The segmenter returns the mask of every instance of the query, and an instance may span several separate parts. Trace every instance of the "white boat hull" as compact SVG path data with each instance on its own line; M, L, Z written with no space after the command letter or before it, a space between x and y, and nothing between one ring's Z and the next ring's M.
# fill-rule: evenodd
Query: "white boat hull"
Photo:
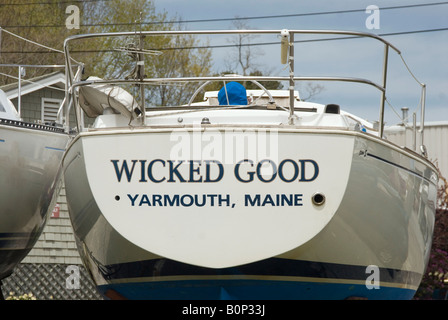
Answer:
M61 177L61 161L70 137L59 129L53 127L23 123L19 121L0 119L0 239L0 280L10 275L14 268L30 251L39 237L49 214L53 209L60 186Z
M437 186L436 169L422 157L365 133L341 130L285 129L271 127L268 132L277 134L276 153L270 153L256 159L244 157L227 161L222 156L211 161L213 153L202 144L199 152L179 159L179 137L173 129L114 129L81 133L71 144L63 161L68 205L80 252L100 291L106 296L140 299L343 299L353 297L364 297L376 299L410 299L419 285L428 260L433 228ZM235 154L246 128L228 128L208 126L199 137L203 142L205 136L227 131L236 134L235 145L230 150ZM260 162L276 168L276 174L256 171ZM313 203L314 194L326 196L323 203ZM195 128L178 130L194 138ZM370 275L379 281L379 287L368 285ZM255 136L260 140L266 129L255 129Z

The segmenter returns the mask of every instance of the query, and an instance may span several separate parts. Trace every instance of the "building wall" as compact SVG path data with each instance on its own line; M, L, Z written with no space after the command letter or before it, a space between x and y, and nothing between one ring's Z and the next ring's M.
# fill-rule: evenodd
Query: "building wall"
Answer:
M24 122L34 122L37 120L41 120L42 106L42 98L47 98L63 100L65 96L65 92L47 88L43 88L21 97L21 116ZM16 107L18 107L18 99L16 98L11 100Z
M428 159L436 165L439 169L441 174L444 178L448 178L448 122L429 122L425 124L423 135L423 143L425 146L427 151ZM401 146L405 146L412 149L414 138L414 132L410 129L396 128L391 132L386 132L389 140ZM419 152L419 147L421 144L421 137L417 129L416 139L417 152Z
M72 265L81 265L82 262L78 253L75 240L66 202L65 193L65 188L62 188L57 200L56 209L48 219L42 234L33 248L21 263L52 263Z
M424 134L424 143L427 149L428 153L428 158L435 163L441 172L442 176L448 179L448 123L430 123L425 127Z

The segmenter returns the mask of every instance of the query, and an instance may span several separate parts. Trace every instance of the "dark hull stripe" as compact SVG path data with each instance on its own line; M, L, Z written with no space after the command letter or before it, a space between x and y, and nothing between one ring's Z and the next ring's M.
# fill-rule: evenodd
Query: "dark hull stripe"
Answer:
M195 266L174 261L167 259L158 259L125 263L99 267L100 271L106 280L111 280L154 277L185 276L270 276L293 277L303 277L329 279L344 279L365 281L372 273L366 271L367 266L361 266L318 262L295 260L276 258L271 258L265 260L240 266L228 268L216 269ZM414 286L418 286L421 280L422 275L415 272L394 269L380 268L380 282L396 283Z
M340 283L323 283L307 281L283 281L261 280L195 280L173 281L120 283L116 284L101 285L97 288L101 294L110 299L155 300L250 300L324 300L362 299L385 300L411 300L415 293L415 289L409 289L393 287L380 287L376 289L368 289L364 284Z
M405 167L393 162L378 156L370 153L367 153L367 156L372 158L383 162L399 168L408 172L430 183L434 183L428 177L424 176L424 173L421 173L417 172Z

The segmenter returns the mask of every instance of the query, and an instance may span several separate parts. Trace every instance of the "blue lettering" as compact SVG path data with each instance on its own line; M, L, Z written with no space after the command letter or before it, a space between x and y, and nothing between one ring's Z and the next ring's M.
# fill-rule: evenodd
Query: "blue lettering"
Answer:
M164 177L160 179L155 179L152 172L153 172L153 167L154 163L159 162L163 164L163 167L165 167L165 161L160 159L155 159L149 163L147 171L148 177L152 182L157 183L163 182L166 178Z
M246 194L243 196L245 197L244 204L246 206L303 206L302 200L303 194L288 194L290 195L282 194L274 194L276 195L267 194L263 196L259 194L252 195Z
M208 197L210 198L211 202L211 206L214 206L215 204L215 198L219 195L215 194L209 194Z
M162 206L162 201L161 203L162 196L158 194L154 194L152 197L153 206L156 206L158 204L160 206Z
M239 161L235 166L234 171L235 177L236 177L238 181L246 183L248 182L252 182L254 178L254 172L247 172L249 179L245 180L242 179L240 175L239 170L241 163L246 162L250 163L250 166L253 167L253 161L248 159L246 159Z
M295 181L298 177L299 173L299 167L297 163L293 160L289 159L284 159L286 160L281 161L279 165L278 170L279 177L282 181L287 182L291 182ZM288 179L286 179L284 175L283 168L285 164L287 162L291 163L293 167L293 173L294 171L292 178Z
M199 167L201 165L201 161L199 160L191 160L190 163L190 173L188 182L202 182L202 176L199 175L199 179L198 180L194 180L194 174L200 174L200 167L194 168L194 163L198 163Z
M221 180L223 176L224 172L223 164L216 160L205 160L206 168L205 177L204 182L217 182ZM217 178L213 179L210 176L210 164L212 163L216 163L219 171Z
M134 171L140 171L134 179L139 179L138 182L143 183L149 182L156 183L168 182L211 183L215 183L221 181L224 176L224 167L222 163L216 160L170 160L155 159L151 160L111 160L116 177L118 182L126 181L131 182L134 176ZM319 166L316 161L309 159L300 160L284 159L278 165L273 160L267 159L261 160L257 163L249 159L245 159L237 162L234 167L234 175L237 181L244 183L249 183L257 180L264 183L270 183L277 179L277 178L283 182L290 183L295 181L302 182L310 182L315 180L319 175ZM138 162L140 165L140 169L135 169Z
M146 205L151 206L151 204L147 195L145 194L144 194L141 199L139 205L140 206L144 205L142 204L148 204Z
M245 206L259 206L260 204L260 194L256 194L254 198L252 199L251 195L247 194L245 194Z
M277 174L277 169L276 165L273 161L268 159L264 159L259 162L257 166L257 176L260 181L265 182L270 182L272 181L276 178ZM272 168L272 176L269 178L271 179L265 179L263 176L260 171L262 167L265 162L271 163L270 164Z
M122 174L123 176L123 171L125 172L128 182L130 182L132 175L134 170L135 164L137 161L138 160L131 160L132 162L132 168L130 172L128 166L126 159L125 161L124 159L120 170L118 167L118 161L120 160L111 160L112 164L113 162L114 167L118 182L121 182Z
M206 204L206 195L202 195L202 203L199 202L199 196L197 195L195 195L195 198L196 206L201 207L205 206Z
M301 206L303 205L302 200L302 198L303 194L294 194L294 206Z
M127 194L130 201L130 205L133 207L138 204L138 206L171 207L176 207L181 206L186 207L197 206L195 207L218 206L225 206L233 208L236 205L231 203L231 194L193 194L195 195L185 194L181 195L177 194L173 195L165 194L145 194L141 195L137 194L133 195ZM264 195L256 194L255 195L245 194L244 197L244 206L303 206L303 194L277 194L273 195L269 194Z
M141 180L140 178L139 182L147 182L145 175L145 169L144 171L146 160L141 160L139 161L141 164Z
M169 163L169 180L166 181L169 182L175 182L174 177L174 175L176 175L180 182L186 182L186 181L179 172L178 169L180 165L185 161L181 160L180 160L178 164L174 167L173 161L171 160L167 160Z
M133 195L127 194L128 197L131 202L131 206L135 206L138 202L138 206L142 206L167 207L174 207L182 206L186 207L195 206L199 207L212 206L231 206L231 198L230 194L220 195L222 194L202 194L200 195L196 194L192 195L188 194L181 195L177 194L173 195L163 194L154 194L150 195L146 194L141 195L137 194Z
M190 195L183 195L181 198L181 205L184 206L188 207L192 205L194 202L194 200L192 196ZM189 199L189 202L185 202L186 197L187 198Z
M282 207L285 203L289 206L293 205L292 204L292 196L291 194L288 196L284 194L279 195L278 193L276 197L277 199L277 203L281 202ZM281 195L281 199L279 199L280 197Z
M164 195L164 206L167 206L168 203L168 206L179 206L179 195L173 195L172 198L168 195Z
M319 167L316 161L308 159L309 160L299 160L299 161L301 164L301 168L302 168L301 172L301 176L300 181L310 182L316 179L319 173ZM306 176L305 171L306 173L306 163L310 163L313 165L314 169L314 175L310 178L307 179Z
M218 200L219 206L222 206L223 202L224 204L225 202L226 206L230 206L230 196L231 195L227 194L224 199L222 195L218 195Z
M264 206L268 204L272 205L270 206L275 206L275 204L271 196L269 194L267 195L266 195L262 204L262 206Z
M131 206L134 206L135 204L135 202L137 198L139 195L140 194L136 194L134 198L130 196L132 195L129 194L127 195L128 197L131 201Z

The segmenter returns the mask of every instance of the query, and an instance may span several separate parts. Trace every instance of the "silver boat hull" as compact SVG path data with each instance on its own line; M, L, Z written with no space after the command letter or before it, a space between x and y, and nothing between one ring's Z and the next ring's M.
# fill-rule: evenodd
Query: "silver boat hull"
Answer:
M431 246L437 191L437 171L425 158L368 134L344 130L278 129L277 179L247 171L255 166L236 169L235 162L222 165L222 171L207 172L206 164L177 171L166 162L168 149L172 151L175 143L169 139L172 130L152 129L116 130L79 134L69 148L63 162L68 207L81 256L101 292L108 298L147 299L344 299L355 297L374 299L411 299L418 287L426 268ZM198 194L216 194L218 189L223 194L229 194L232 200L225 198L219 206L206 197L193 198ZM149 164L157 165L158 170L150 171ZM299 197L281 197L299 193ZM189 195L183 200L175 195ZM205 184L207 178L215 183Z
M30 251L39 237L47 219L53 208L61 185L61 161L70 137L61 130L48 126L29 124L18 121L0 119L0 245L0 279L7 277L12 273L14 268Z

